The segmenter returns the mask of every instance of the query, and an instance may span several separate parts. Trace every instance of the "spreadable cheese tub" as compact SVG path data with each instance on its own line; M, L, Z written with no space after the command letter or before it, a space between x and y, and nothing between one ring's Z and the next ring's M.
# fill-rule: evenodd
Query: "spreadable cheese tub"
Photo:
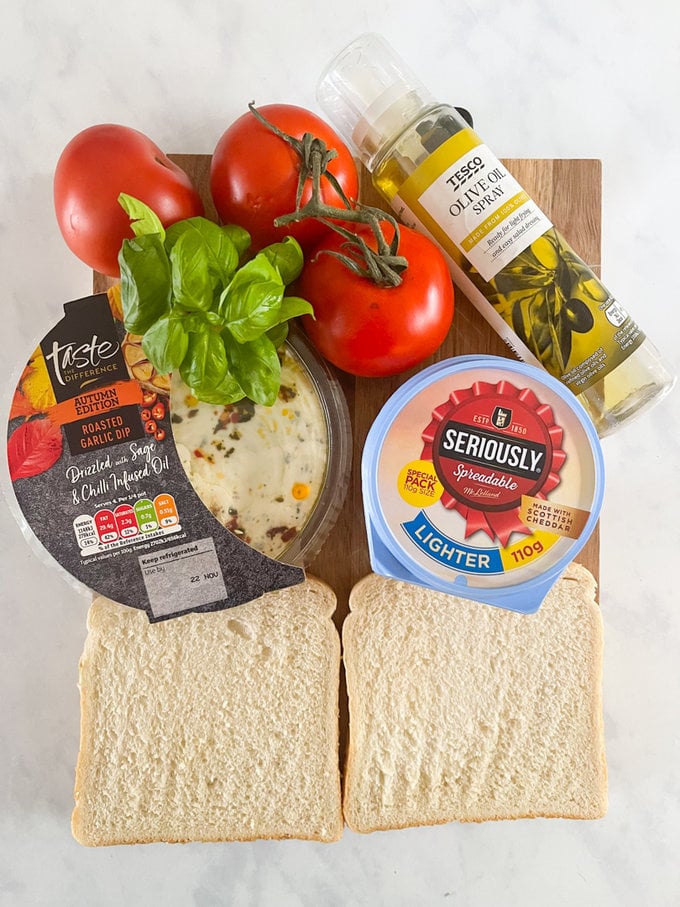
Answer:
M534 613L555 581L583 547L596 525L602 503L604 484L603 456L596 430L582 406L562 384L535 367L500 357L465 356L439 362L410 379L387 401L368 433L362 461L362 480L371 566L378 573L514 611Z

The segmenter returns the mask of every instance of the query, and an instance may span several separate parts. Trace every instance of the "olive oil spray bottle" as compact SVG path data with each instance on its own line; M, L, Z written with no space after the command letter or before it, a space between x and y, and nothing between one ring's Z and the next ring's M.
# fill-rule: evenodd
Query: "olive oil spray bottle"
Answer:
M380 35L364 34L347 47L328 65L318 85L318 103L372 174L373 183L404 223L429 235L447 255L454 281L509 346L524 361L541 366L570 388L584 405L601 437L614 432L624 421L660 399L670 390L675 380L650 341L586 263L579 258L555 227L453 106L437 102Z

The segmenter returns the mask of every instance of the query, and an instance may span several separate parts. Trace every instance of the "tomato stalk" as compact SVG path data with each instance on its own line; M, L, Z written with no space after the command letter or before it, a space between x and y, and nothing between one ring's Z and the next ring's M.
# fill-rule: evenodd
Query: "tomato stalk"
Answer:
M265 118L251 101L249 108L258 121L292 147L298 155L300 161L295 210L274 220L277 228L309 218L317 219L345 238L342 252L328 251L354 273L370 280L380 286L395 287L402 283L402 273L408 266L408 260L399 254L400 231L398 222L392 215L378 208L350 202L335 176L328 169L328 165L337 155L336 150L328 147L322 140L306 131L300 140L284 132ZM321 181L325 177L344 204L342 208L329 205L322 201ZM376 242L377 250L372 249L363 237L341 225L338 221L369 226ZM386 238L380 224L385 221L392 227L393 236L390 242ZM311 181L311 196L305 204L301 205L305 184Z

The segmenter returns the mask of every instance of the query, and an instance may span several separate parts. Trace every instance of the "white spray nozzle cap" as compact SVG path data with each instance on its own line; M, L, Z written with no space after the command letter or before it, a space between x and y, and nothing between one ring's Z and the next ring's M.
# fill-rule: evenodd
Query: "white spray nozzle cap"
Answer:
M328 64L318 84L317 95L320 106L343 138L370 169L380 149L416 119L420 112L436 103L428 91L380 35L369 33L359 37L345 48Z

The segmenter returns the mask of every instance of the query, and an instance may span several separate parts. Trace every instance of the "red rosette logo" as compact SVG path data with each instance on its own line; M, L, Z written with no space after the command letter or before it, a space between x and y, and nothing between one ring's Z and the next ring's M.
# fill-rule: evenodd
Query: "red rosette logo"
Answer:
M504 380L497 383L475 382L470 387L453 391L447 400L433 411L431 421L422 433L423 447L421 458L432 461L444 489L440 502L447 510L456 510L466 521L465 539L481 531L505 547L514 532L528 535L532 532L518 517L523 495L543 499L560 484L560 471L567 456L562 448L563 430L555 421L552 408L540 400L532 390L518 387Z

